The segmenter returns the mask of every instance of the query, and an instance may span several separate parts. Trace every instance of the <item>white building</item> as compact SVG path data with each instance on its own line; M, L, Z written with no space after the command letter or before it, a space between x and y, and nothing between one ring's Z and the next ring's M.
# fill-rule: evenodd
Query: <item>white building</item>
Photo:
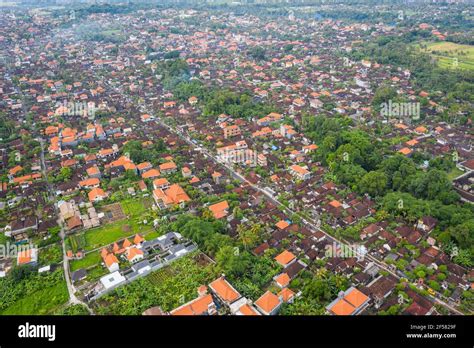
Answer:
M100 278L100 280L101 284L106 288L104 289L109 289L125 282L126 278L123 276L117 271L114 272Z

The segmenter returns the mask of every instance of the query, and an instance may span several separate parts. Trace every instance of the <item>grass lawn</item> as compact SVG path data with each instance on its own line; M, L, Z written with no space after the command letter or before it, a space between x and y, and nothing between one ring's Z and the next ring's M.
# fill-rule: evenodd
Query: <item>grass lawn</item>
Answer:
M67 302L69 298L66 283L63 281L53 286L35 292L26 297L22 298L0 313L3 315L44 315L52 313Z
M130 199L121 202L125 214L129 216L129 219L121 220L104 225L87 231L78 235L71 236L68 241L73 244L82 244L78 241L84 239L83 249L87 251L95 249L112 243L118 240L137 234L137 233L144 234L152 230L151 226L139 224L140 218L147 210L147 206L148 202L144 199Z
M104 267L100 265L99 265L87 270L87 281L92 282L97 280L103 276L109 273L109 271Z
M70 236L69 239L69 244L73 252L75 253L79 250L83 249L85 247L86 243L83 232L82 234L75 234Z
M154 230L148 233L144 236L145 240L150 241L148 240L152 240L160 236L160 233L157 231Z
M82 259L78 260L72 260L70 263L70 268L71 272L73 272L77 270L82 268L86 268L86 269L100 263L101 261L100 253L97 251L89 253Z
M450 171L447 175L449 180L453 181L455 178L465 173L456 167L454 169Z
M458 44L450 42L425 42L424 44L428 47L422 51L431 53L438 61L438 65L443 68L449 68L447 69L455 68L455 59L457 59L457 65L459 69L463 69L474 70L474 46L470 45L466 45Z
M145 213L147 209L146 206L147 206L147 202L145 202L146 198L138 200L135 199L133 200L125 200L121 202L122 207L125 213L126 214L131 216L132 217L138 217Z
M149 231L152 227L149 226L139 225L137 223L133 223L122 221L117 222L85 232L86 245L85 250L91 250L107 245L124 238L132 236L138 233L142 234Z

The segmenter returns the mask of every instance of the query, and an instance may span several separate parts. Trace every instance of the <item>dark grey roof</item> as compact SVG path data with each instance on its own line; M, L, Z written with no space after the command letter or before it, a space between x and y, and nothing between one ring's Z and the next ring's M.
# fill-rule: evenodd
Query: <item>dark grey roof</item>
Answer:
M129 273L126 275L126 279L129 280L133 280L133 279L138 277L141 275L137 272L136 271Z
M143 243L142 247L146 249L151 247L154 248L159 247L162 249L166 249L170 247L178 237L178 235L174 232L169 232L169 233L154 239L150 241L147 241Z
M133 271L137 272L141 269L145 267L150 266L150 264L148 260L144 260L132 265L132 267Z
M162 263L158 261L156 259L154 262L153 260L150 264L151 267L153 268L158 266Z
M197 246L193 244L192 244L188 246L187 245L186 250L189 252L193 251L197 249Z
M71 274L71 279L74 281L78 281L86 277L87 273L85 269L79 269Z
M173 254L169 254L171 255L167 255L164 259L166 261L170 261L176 258L177 257Z
M187 248L183 245L181 244L177 244L179 245L176 245L170 248L169 251L170 253L175 254L180 251L184 249L185 249Z

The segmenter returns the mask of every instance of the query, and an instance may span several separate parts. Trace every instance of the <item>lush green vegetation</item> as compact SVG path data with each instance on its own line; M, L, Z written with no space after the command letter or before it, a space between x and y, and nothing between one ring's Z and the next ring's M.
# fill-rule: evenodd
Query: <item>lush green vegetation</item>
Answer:
M248 55L251 57L256 60L265 60L266 58L266 52L264 48L260 46L254 46L248 50Z
M12 305L5 309L2 313L2 315L45 315L54 313L56 310L67 302L69 298L66 284L64 281L49 287L43 288L25 297L20 299Z
M169 231L179 231L183 236L192 240L199 245L201 251L207 254L214 255L218 252L219 249L225 246L232 246L233 242L229 235L225 235L225 225L222 221L216 220L207 221L195 216L185 214L181 214L169 227Z
M68 301L68 294L65 282L61 268L51 273L38 274L34 268L27 266L23 266L14 268L7 277L0 279L0 314L51 314L59 307Z
M109 244L126 237L132 236L138 233L142 234L148 232L152 228L134 223L130 224L124 224L124 221L119 221L114 223L108 224L102 227L95 229L88 230L85 234L86 243L85 250L92 250Z
M141 141L129 141L123 146L122 151L123 154L128 154L130 159L137 164L147 161L149 161L153 164L157 164L158 162L152 163L159 158L161 154L165 151L166 147L162 139L158 139L149 147L143 148Z
M44 248L40 250L39 257L39 264L42 265L60 264L62 262L63 254L61 246L59 244L55 244Z
M179 231L182 235L196 242L201 250L208 254L216 260L217 267L221 272L225 274L235 287L244 295L256 299L262 294L262 289L269 285L274 275L278 273L279 268L271 258L274 253L272 249L265 257L256 257L247 250L247 246L240 237L237 241L232 240L225 232L225 224L221 221L210 218L207 220L198 217L182 214L175 222L171 224L171 230ZM258 229L248 230L253 233L259 233ZM250 238L247 234L245 237Z
M348 279L341 275L336 275L329 272L323 267L317 270L315 274L307 271L303 272L301 276L292 281L290 285L291 288L301 290L302 296L296 300L293 304L287 304L283 306L281 314L286 315L325 315L325 306L335 298L337 298L339 292L347 289L349 283Z
M119 31L121 30L114 29L110 30L104 30L97 32L88 32L88 35L86 35L86 38L91 41L106 42L112 43L115 44L122 44L126 39L126 37Z
M2 142L6 142L12 140L17 136L14 130L15 130L15 125L13 121L9 119L8 118L6 113L1 111L0 116L0 138Z
M198 80L193 80L191 81L181 82L173 89L173 93L176 98L181 101L186 101L192 96L196 97L200 100L202 100L206 97L207 93L207 87L203 85L203 83Z
M207 284L219 276L213 265L209 265L203 266L197 263L192 256L187 256L174 262L169 266L155 272L144 278L138 279L131 283L116 289L113 293L105 295L96 302L96 310L98 314L133 315L138 315L147 309L153 306L160 306L164 311L169 311L197 297L197 289L200 285Z
M55 314L62 315L89 315L89 310L88 312L87 308L82 305L78 304L74 304L61 309Z
M456 68L474 70L474 46L457 44L450 42L431 42L429 43L423 43L422 49L428 52L432 55L437 58L439 66L443 68L456 69Z
M221 89L204 86L200 81L182 81L176 84L172 90L175 96L180 100L184 101L193 96L197 97L201 106L204 117L215 116L222 114L232 115L235 118L243 118L250 119L253 117L262 117L271 112L277 111L274 106L260 102L255 101L253 97L247 93L237 93L227 89Z
M443 103L449 107L444 112L443 116L448 119L451 116L456 116L459 111L472 112L474 99L474 71L469 69L447 69L438 66L437 62L432 62L431 53L427 53L416 48L416 44L424 41L430 34L425 31L419 30L410 32L401 36L387 36L381 37L370 43L362 46L351 54L354 59L371 59L383 64L389 64L405 68L410 70L414 78L415 86L426 91L431 92L442 91L444 94Z
M67 240L70 247L73 252L75 253L80 250L83 250L86 246L87 244L84 233L77 233L79 234L74 234L69 236Z
M402 217L407 221L413 223L423 216L432 216L440 221L437 230L441 244L446 245L453 240L462 250L462 255L468 254L467 257L459 257L454 260L467 267L474 256L474 210L472 206L460 202L458 194L453 190L449 175L456 166L450 157L441 157L430 159L428 169L420 169L413 157L409 158L394 152L386 142L372 142L373 135L361 130L348 130L348 119L340 118L329 118L322 116L312 117L306 115L303 119L303 129L320 147L314 157L329 167L331 172L330 177L340 183L361 194L367 193L378 201L382 209L393 217Z
M233 116L235 118L244 118L249 119L253 117L262 117L271 112L276 111L275 108L267 104L255 102L251 96L245 93L239 94L233 92L229 90L216 90L211 92L205 100L203 111L203 116L217 116L221 114L225 114Z
M87 253L85 257L79 260L74 260L70 262L70 270L73 272L79 269L84 268L86 269L100 263L101 259L99 251L97 251L93 252Z
M141 199L129 199L121 202L124 212L127 216L127 220L120 220L77 234L70 236L67 240L73 251L82 249L86 250L92 250L109 244L126 237L132 236L138 233L145 234L152 230L152 226L144 225L141 220L142 215L146 213L145 201Z
M157 62L157 72L162 75L162 79L163 87L167 90L173 91L180 83L185 82L189 80L190 76L189 68L186 62L182 59L170 59Z
M132 199L124 200L121 202L122 208L125 214L131 218L137 218L139 217L147 211L147 209L149 202L150 198L144 198L142 199Z

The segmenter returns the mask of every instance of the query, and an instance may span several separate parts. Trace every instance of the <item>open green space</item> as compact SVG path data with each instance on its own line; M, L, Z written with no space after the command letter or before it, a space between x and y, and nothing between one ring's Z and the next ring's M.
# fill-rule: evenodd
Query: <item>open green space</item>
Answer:
M459 169L456 167L455 166L447 175L449 180L451 180L451 181L463 174L464 172Z
M67 288L61 267L52 273L47 272L39 274L34 268L26 266L16 267L5 277L0 279L0 314L7 315L17 314L22 315L52 314L67 302L69 298Z
M121 202L122 208L126 214L132 217L138 217L145 213L147 209L150 205L150 202L151 198L147 197L149 198L145 198L137 200L125 200Z
M72 260L70 263L70 268L71 272L73 272L79 269L84 268L86 269L93 266L98 263L101 262L100 251L97 251L93 252L87 253L85 257L79 260Z
M145 235L144 236L145 240L150 241L148 240L152 240L158 237L162 234L157 231L154 230L150 232Z
M64 281L51 287L48 287L33 293L19 300L0 313L3 315L42 315L51 314L68 301L69 297L66 284Z
M81 250L85 247L86 243L85 238L83 233L79 233L81 234L75 234L70 236L69 239L69 244L73 252L75 253L79 250Z
M96 281L103 276L109 273L108 269L98 264L93 267L88 269L87 272L87 281L90 282Z
M114 223L85 232L86 245L84 249L87 250L92 250L112 243L123 238L133 235L142 231L138 225L126 224L123 221Z
M90 251L112 243L118 240L138 234L136 233L144 234L152 230L152 226L144 225L142 223L142 217L146 212L150 202L146 199L136 199L132 200L125 200L121 202L122 208L128 218L124 220L120 220L77 234L68 237L68 242L73 252L80 250ZM87 264L89 260L83 262Z
M61 246L58 244L55 244L51 245L41 249L39 255L39 261L40 265L47 266L45 265L57 264L61 263L63 258L63 254Z
M474 70L474 46L470 45L464 45L451 42L425 42L420 46L423 51L428 52L434 57L436 58L440 67L449 69L453 69L457 68L462 69Z

